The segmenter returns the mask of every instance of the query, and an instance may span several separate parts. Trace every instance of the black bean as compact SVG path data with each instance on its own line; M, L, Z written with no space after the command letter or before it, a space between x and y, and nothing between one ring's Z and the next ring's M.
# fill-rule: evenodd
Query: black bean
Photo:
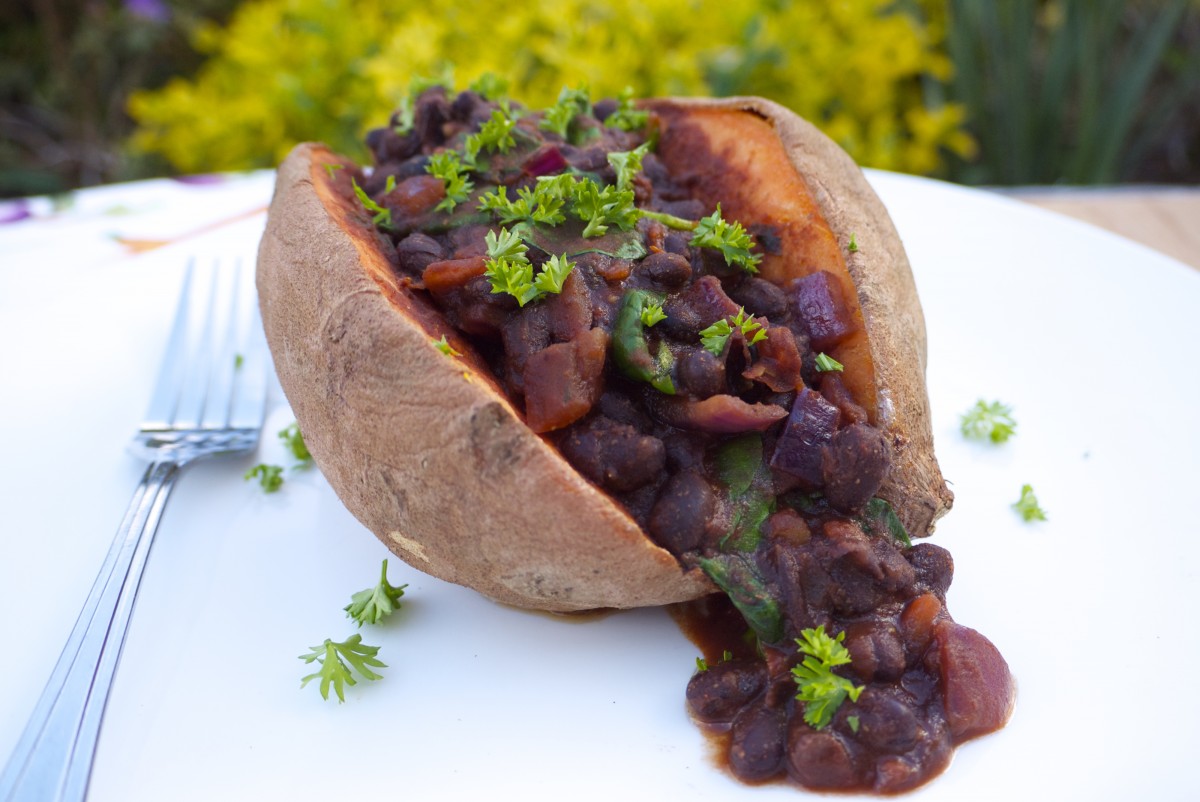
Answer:
M732 724L729 755L729 766L734 775L745 781L754 782L770 779L781 771L785 752L787 728L787 719L783 709L757 704L744 709L737 715Z
M761 693L767 682L767 673L765 663L759 660L733 660L713 665L693 675L687 686L686 699L693 716L706 723L725 723L731 721L744 706Z
M665 290L676 290L685 284L691 277L692 273L691 266L687 259L677 254L664 251L650 254L637 265L634 272L651 283Z
M834 509L849 514L857 513L877 493L890 466L891 452L888 442L880 431L866 424L854 423L836 432L825 449L822 462L825 496Z
M954 568L952 555L945 549L932 543L920 543L906 551L904 555L916 572L916 582L926 590L943 598L952 581Z
M784 317L788 310L788 302L786 293L773 283L756 277L745 277L726 292L730 298L754 315L765 317L773 321Z
M450 106L450 114L452 119L474 126L484 122L490 118L493 108L484 97L471 90L464 90L458 94Z
M629 491L655 480L662 471L665 461L665 453L662 441L655 437L641 434L631 426L597 416L587 424L570 428L559 444L562 454L580 473L608 489L620 492Z
M897 696L869 685L861 694L854 706L854 712L859 718L858 740L875 751L897 753L905 752L913 747L922 733L915 711Z
M724 361L703 348L684 348L677 356L677 374L680 384L679 391L701 399L726 392L726 371Z
M902 675L906 666L904 645L900 632L893 624L883 621L868 621L852 623L847 629L845 645L851 656L851 669L862 681L894 681Z
M678 232L672 231L667 233L664 239L664 250L684 257L690 259L689 237Z
M445 258L445 250L437 240L423 233L417 232L409 235L396 244L399 266L408 273L419 276L430 263L441 260Z
M685 471L671 477L661 492L649 518L649 531L658 543L678 555L696 549L704 542L716 509L716 496L709 482L699 472Z
M442 129L443 124L451 119L450 103L443 87L434 87L424 91L414 102L413 129L422 144L427 147L444 144L445 138Z
M786 767L789 775L803 786L814 789L847 789L859 784L855 757L849 746L835 733L828 729L817 731L805 722L797 710L789 723L788 732Z

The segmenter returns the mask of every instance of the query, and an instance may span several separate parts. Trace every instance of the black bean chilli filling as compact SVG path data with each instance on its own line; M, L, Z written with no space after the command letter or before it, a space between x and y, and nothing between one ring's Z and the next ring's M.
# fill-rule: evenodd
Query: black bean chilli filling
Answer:
M954 568L949 552L933 544L912 545L896 515L876 493L889 468L890 446L842 379L845 367L829 354L861 328L837 278L822 270L782 287L758 277L757 264L773 240L770 229L749 230L689 194L654 152L658 120L623 97L592 104L583 90L564 90L556 106L538 113L467 90L454 96L434 86L366 138L375 166L353 183L360 202L395 246L395 269L402 280L427 293L446 318L485 358L515 406L578 472L604 490L685 566L701 568L723 592L675 611L704 653L686 691L690 714L724 741L729 771L750 783L786 777L807 788L896 792L915 787L944 769L956 744L1004 725L1014 692L1007 665L989 640L952 620L944 603ZM437 345L453 357L454 347L443 338Z

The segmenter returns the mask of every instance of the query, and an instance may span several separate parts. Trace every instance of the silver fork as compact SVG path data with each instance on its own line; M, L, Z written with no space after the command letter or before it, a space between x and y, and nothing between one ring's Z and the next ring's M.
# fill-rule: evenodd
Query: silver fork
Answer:
M125 638L140 581L167 498L183 466L206 456L247 453L257 445L264 419L266 387L266 356L254 295L239 263L198 266L189 262L175 320L148 412L129 449L149 463L92 589L45 688L0 779L0 801L82 800L85 796L104 709Z

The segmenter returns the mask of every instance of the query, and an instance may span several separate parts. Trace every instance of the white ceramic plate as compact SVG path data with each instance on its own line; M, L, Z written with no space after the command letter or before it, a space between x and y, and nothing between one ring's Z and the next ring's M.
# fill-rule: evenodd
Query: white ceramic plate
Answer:
M1200 393L1200 276L1163 256L1092 228L988 194L896 175L870 174L904 237L920 286L929 330L929 383L939 455L958 502L935 536L957 559L949 605L957 620L987 634L1004 652L1020 684L1016 713L1006 730L963 747L946 773L913 796L922 799L1182 799L1200 790L1192 756L1200 737L1200 695L1191 683L1200 654L1194 590L1200 558L1200 529L1192 502L1200 472L1200 436L1194 418ZM267 497L240 477L253 462L285 460L274 433L292 421L278 392L260 455L189 468L170 504L150 562L105 721L90 800L577 798L796 800L806 795L787 786L744 787L716 769L704 739L685 714L683 692L698 653L660 609L573 620L509 609L391 561L391 581L410 583L402 610L382 627L362 630L387 664L384 680L350 688L345 705L322 701L313 686L299 690L306 647L356 632L341 611L351 593L374 582L385 549L346 513L318 473L292 474L280 493ZM0 758L9 753L67 634L142 469L122 451L148 399L187 251L254 249L260 218L136 259L72 269L70 236L62 232L61 260L0 262L0 644ZM958 416L980 397L1013 405L1019 434L999 447L964 442L957 432ZM1023 524L1009 507L1028 481L1050 515L1047 523Z

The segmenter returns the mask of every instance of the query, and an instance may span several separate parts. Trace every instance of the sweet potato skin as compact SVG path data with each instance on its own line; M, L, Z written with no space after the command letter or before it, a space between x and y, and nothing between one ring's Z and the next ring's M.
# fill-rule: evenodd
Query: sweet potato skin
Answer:
M393 275L386 255L390 246L351 199L348 170L326 169L326 165L350 166L319 144L298 145L281 165L258 260L257 283L264 327L279 379L315 460L345 506L392 551L415 568L514 606L560 612L656 605L696 598L715 589L697 569L687 570L649 539L623 509L579 475L555 450L529 429L490 376L483 361L425 299ZM925 346L923 323L907 259L884 209L851 159L811 126L777 105L751 97L719 101L657 100L686 117L689 109L729 109L753 114L771 125L843 246L853 231L860 249L848 261L868 331L878 382L878 421L892 441L898 458L883 492L914 534L923 534L952 500L934 460L924 382ZM447 357L432 344L444 334L462 357Z

